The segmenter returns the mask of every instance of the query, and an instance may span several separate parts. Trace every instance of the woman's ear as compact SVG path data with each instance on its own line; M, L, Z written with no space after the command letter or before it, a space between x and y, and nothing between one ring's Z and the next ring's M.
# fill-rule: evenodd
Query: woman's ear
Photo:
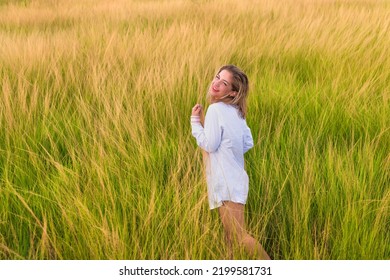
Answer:
M238 92L235 91L231 91L230 96L235 97L237 96Z

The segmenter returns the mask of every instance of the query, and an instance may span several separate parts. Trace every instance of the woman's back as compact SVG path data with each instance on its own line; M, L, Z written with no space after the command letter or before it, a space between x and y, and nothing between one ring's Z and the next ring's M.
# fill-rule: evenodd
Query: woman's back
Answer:
M243 154L250 148L253 146L252 136L245 120L240 115L238 109L231 105L226 104L222 102L218 102L209 106L206 116L205 124L205 128L217 124L220 128L221 138L219 147L218 147L217 151L221 152L225 150L231 151L237 164L242 168L244 167L244 158ZM209 121L213 124L208 124Z

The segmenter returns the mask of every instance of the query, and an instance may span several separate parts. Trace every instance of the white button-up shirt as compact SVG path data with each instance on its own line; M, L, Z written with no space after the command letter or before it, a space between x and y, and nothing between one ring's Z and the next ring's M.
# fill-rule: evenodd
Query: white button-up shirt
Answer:
M216 208L222 205L223 201L230 201L245 204L247 199L249 181L248 176L244 168L244 153L253 147L253 140L251 132L246 122L239 114L238 109L222 102L218 102L210 105L207 111L203 128L198 117L191 116L192 134L196 139L198 145L209 154L206 163L206 172L210 210Z

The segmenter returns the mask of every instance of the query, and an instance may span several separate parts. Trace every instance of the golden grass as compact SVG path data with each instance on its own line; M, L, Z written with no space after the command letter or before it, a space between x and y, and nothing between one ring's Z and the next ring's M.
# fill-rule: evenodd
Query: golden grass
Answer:
M390 4L386 1L324 1L293 0L275 1L256 0L234 1L105 1L0 1L0 124L2 128L0 133L0 259L222 259L227 254L217 213L208 211L205 181L201 169L201 154L190 134L189 114L194 103L205 103L205 93L216 70L225 63L236 64L247 72L251 83L247 120L255 139L255 146L246 157L250 183L250 194L246 209L249 228L274 259L385 259L389 258L389 134L390 36ZM249 258L239 250L234 258Z

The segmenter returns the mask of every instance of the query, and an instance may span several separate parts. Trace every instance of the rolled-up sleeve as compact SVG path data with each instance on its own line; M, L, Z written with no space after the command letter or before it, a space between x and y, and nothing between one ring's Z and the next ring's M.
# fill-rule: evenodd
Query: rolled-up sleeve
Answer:
M216 151L221 144L222 134L222 128L219 121L218 117L218 113L213 105L210 105L207 111L205 119L205 128L201 124L199 118L195 117L191 117L192 134L196 139L198 146L207 152L211 153Z

